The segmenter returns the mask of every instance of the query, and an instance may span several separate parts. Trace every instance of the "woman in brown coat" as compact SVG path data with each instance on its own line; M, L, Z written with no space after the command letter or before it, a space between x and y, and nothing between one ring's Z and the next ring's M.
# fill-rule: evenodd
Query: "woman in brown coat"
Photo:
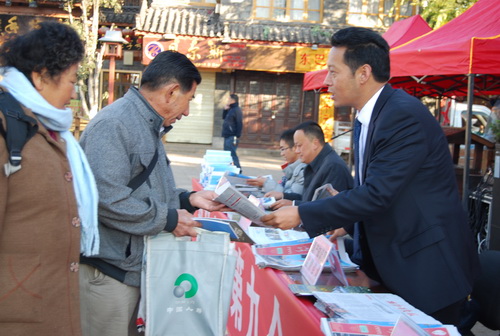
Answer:
M71 27L57 22L43 22L37 28L24 35L11 38L0 47L0 63L1 67L0 95L11 95L20 103L25 114L32 118L34 136L28 140L22 151L21 165L17 166L10 161L5 136L0 136L0 250L0 335L80 335L78 269L79 254L91 255L96 253L98 248L97 219L97 194L93 177L82 150L69 131L73 117L72 112L66 105L77 96L74 87L77 80L77 72L84 50L80 38ZM8 133L6 106L0 106L4 113L0 113L2 133Z

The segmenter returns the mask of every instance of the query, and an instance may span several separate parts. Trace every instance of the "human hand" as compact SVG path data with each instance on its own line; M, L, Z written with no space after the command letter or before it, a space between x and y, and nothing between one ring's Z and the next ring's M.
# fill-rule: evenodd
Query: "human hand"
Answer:
M225 205L214 200L218 195L213 191L206 190L202 190L191 194L189 197L190 204L195 207L203 209L211 212L214 211L230 211Z
M283 199L284 195L282 192L275 191L270 191L265 194L264 197L273 197L277 200Z
M284 230L290 229L300 225L301 221L298 210L298 206L288 206L280 209L264 216L260 218L262 222L266 225L268 225Z
M270 207L272 210L276 210L286 206L292 206L294 201L285 199L281 199L270 205Z
M338 229L331 231L330 230L327 234L332 236L328 239L333 242L333 241L339 237L343 237L343 236L347 235L347 231L343 228L338 228Z
M256 186L260 188L264 185L267 179L268 178L262 177L256 177L258 178L247 179L246 182L247 184L252 186Z
M181 209L177 209L178 219L177 225L172 233L177 237L186 236L196 237L197 233L194 227L201 227L201 224L193 219L193 216L187 210Z

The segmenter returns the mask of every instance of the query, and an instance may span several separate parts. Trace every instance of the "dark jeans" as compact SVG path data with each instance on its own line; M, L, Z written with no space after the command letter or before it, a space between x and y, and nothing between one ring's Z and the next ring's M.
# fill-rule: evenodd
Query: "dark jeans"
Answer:
M234 165L241 169L241 168L238 156L237 157L236 151L238 147L239 140L236 140L236 144L234 144L234 137L233 136L224 138L224 150L229 152L230 150Z

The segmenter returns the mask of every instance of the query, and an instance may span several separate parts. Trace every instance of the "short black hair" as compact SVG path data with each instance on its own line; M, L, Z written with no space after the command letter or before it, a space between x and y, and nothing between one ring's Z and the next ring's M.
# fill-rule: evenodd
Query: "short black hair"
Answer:
M237 95L233 93L234 94L230 94L230 98L234 100L236 102L234 103L239 103L239 99L238 95Z
M51 78L55 78L72 66L78 63L83 59L84 51L84 46L82 41L76 31L68 25L54 21L40 22L36 28L22 35L10 35L0 48L0 65L3 67L13 67L25 75L31 83L31 73L36 72L40 73L43 69L47 70L48 74Z
M295 131L301 130L304 132L305 136L312 140L312 139L316 139L323 145L325 144L324 133L320 125L317 123L313 121L306 121L298 125L295 129Z
M143 73L141 82L141 86L149 90L154 91L167 84L174 83L174 82L179 84L182 92L189 92L192 88L195 81L199 85L201 82L201 76L198 70L190 60L183 54L176 51L167 50L160 53L156 56L146 68Z
M362 65L367 64L371 66L374 79L378 82L383 83L388 81L390 77L390 58L389 56L390 48L387 42L381 35L374 31L366 28L356 27L350 27L337 31L331 38L331 43L332 47L347 47L344 56L344 61L349 67L353 74Z
M294 141L293 136L295 132L296 129L294 128L290 128L292 129L288 129L282 132L280 136L280 140L282 140L286 143L288 147L293 147L294 145Z

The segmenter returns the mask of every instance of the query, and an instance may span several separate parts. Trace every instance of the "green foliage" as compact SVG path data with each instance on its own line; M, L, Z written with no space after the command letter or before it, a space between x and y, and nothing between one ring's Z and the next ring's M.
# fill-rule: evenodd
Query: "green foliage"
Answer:
M417 4L421 9L420 15L424 18L431 27L435 29L450 21L461 14L479 0L402 0L403 3L408 3Z
M492 123L490 127L493 134L497 143L500 143L500 120L496 120L496 122Z
M81 15L78 17L73 17L73 3L71 0L64 3L65 9L69 13L68 17L68 21L77 31L80 35L85 45L85 55L80 67L78 74L79 78L78 84L84 112L88 115L93 113L97 110L98 100L98 85L99 75L102 64L102 54L98 48L98 31L100 22L104 19L101 8L112 8L116 14L122 11L123 0L80 0Z

